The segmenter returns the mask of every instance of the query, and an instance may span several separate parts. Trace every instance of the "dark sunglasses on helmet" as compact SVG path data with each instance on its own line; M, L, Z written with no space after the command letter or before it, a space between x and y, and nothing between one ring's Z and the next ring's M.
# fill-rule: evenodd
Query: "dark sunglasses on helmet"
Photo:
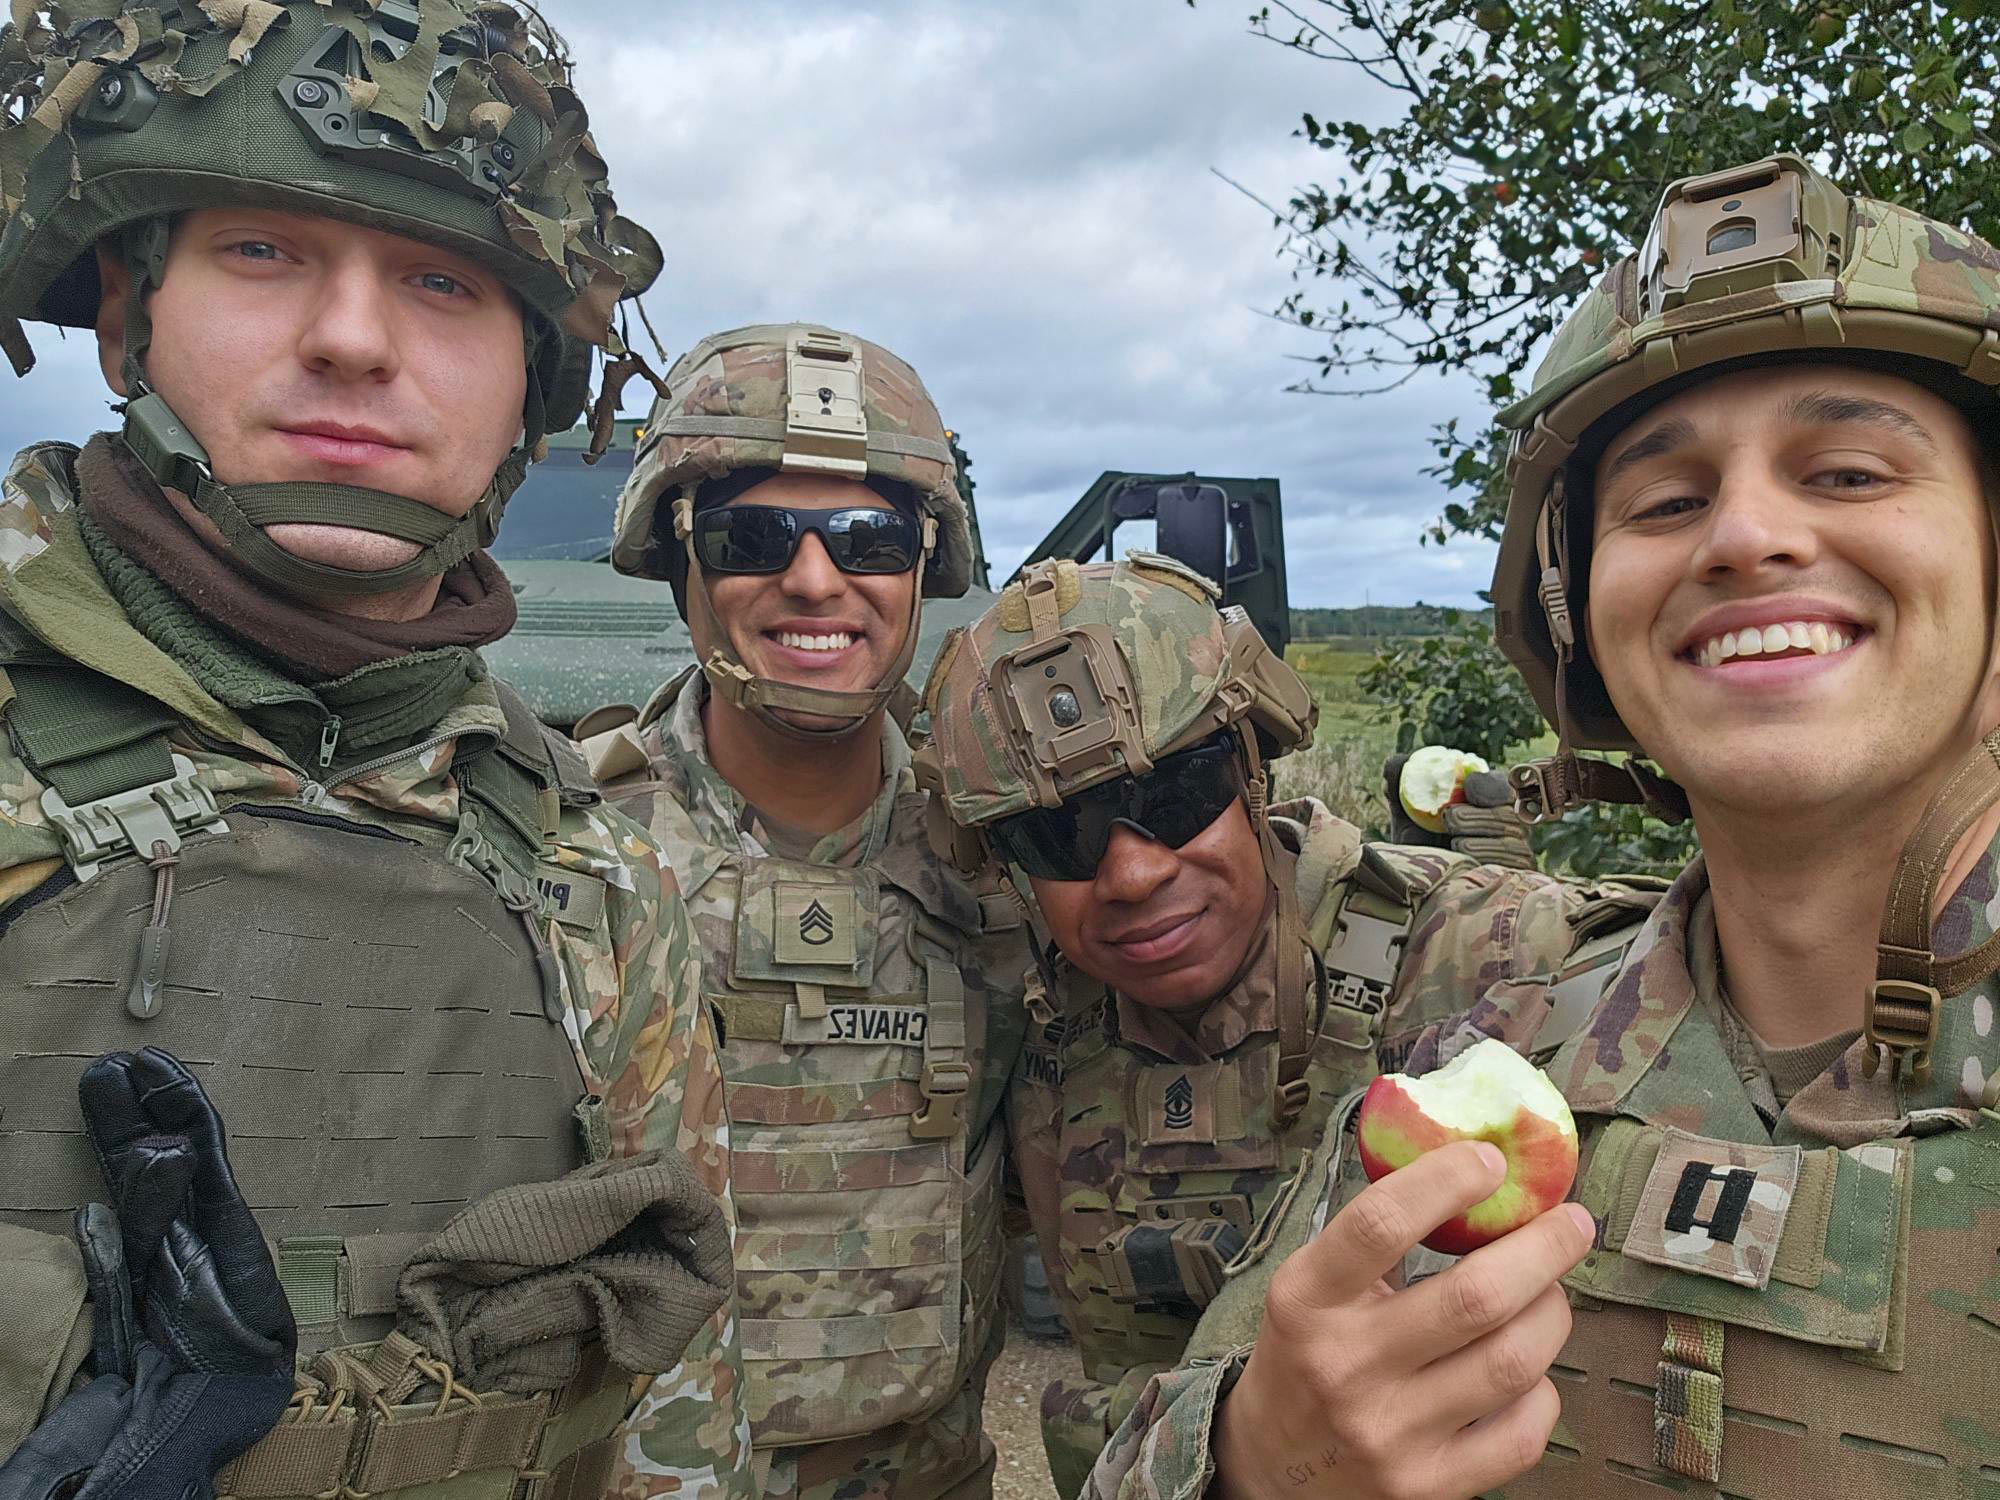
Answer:
M917 520L900 511L870 506L830 510L747 504L719 506L696 513L693 523L694 552L704 568L716 573L757 574L781 572L790 565L806 531L817 534L833 562L843 571L855 574L899 574L914 568L921 552L921 533Z
M1113 827L1121 822L1166 845L1178 849L1208 827L1247 791L1233 733L1226 732L1162 759L1148 773L1120 777L1075 793L1056 808L1039 808L997 821L988 832L998 855L1034 878L1066 881L1092 879L1106 851Z

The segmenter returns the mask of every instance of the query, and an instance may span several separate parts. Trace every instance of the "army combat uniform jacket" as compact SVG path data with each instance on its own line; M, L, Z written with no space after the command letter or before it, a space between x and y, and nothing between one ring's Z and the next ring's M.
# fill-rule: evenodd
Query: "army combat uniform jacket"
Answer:
M1176 1364L1232 1261L1259 1253L1302 1167L1339 1103L1375 1077L1378 1049L1400 1050L1422 1007L1401 975L1416 955L1482 989L1564 964L1589 983L1589 953L1614 954L1647 897L1624 887L1599 889L1481 865L1448 851L1369 844L1316 800L1275 806L1269 815L1290 869L1311 955L1307 995L1282 997L1276 991L1278 920L1270 916L1238 984L1212 1002L1192 1028L1122 998L1054 959L1046 1019L1033 1024L1009 1100L1017 1170L1048 1270L1083 1360L1085 1382L1056 1381L1043 1396L1043 1434L1059 1491L1076 1495L1099 1451L1151 1377ZM1298 1109L1278 1117L1279 1006L1299 1005L1311 1043ZM1491 948L1468 952L1459 942L1474 909L1493 920Z
M1497 1036L1544 1063L1576 1114L1584 1154L1575 1194L1598 1221L1597 1248L1564 1280L1574 1309L1573 1335L1553 1368L1564 1414L1540 1465L1500 1491L1508 1500L1583 1495L1650 1500L1661 1492L1752 1500L1989 1495L2000 1472L2000 1274L2000 1090L1993 979L1943 1003L1929 1079L1864 1069L1866 1043L1858 1039L1780 1107L1771 1079L1725 1000L1705 869L1695 860L1651 915L1603 996L1582 1016L1567 1017L1531 984L1490 989L1469 1011L1421 1033L1411 1067L1422 1072L1480 1035ZM1212 1474L1207 1445L1214 1405L1239 1372L1272 1268L1357 1187L1334 1131L1315 1155L1316 1188L1294 1203L1272 1253L1214 1304L1184 1367L1150 1386L1101 1460L1090 1487L1100 1497L1198 1495ZM1933 927L1939 955L1968 952L1993 932L2000 890L2000 848L1976 864Z
M982 900L930 853L905 739L885 721L883 791L857 824L821 839L769 827L708 762L701 713L706 687L693 675L665 686L633 725L604 732L644 755L645 767L611 783L613 800L658 837L689 901L724 1067L737 1214L737 1301L756 1457L766 1494L828 1500L917 1500L988 1493L993 1453L980 1425L985 1376L1005 1330L997 1301L1003 1253L1001 1100L1022 1032L1019 980L1027 955L1018 908L999 896Z
M510 1184L549 1180L593 1159L672 1147L727 1205L728 1176L719 1069L700 1002L697 956L674 880L644 832L601 804L572 748L541 730L515 697L477 673L425 730L363 761L326 754L324 770L292 757L204 688L194 667L138 630L94 563L76 504L75 450L51 443L21 453L0 492L0 1176L0 1236L7 1236L9 1277L60 1252L74 1207L103 1195L76 1103L76 1077L98 1052L161 1045L189 1062L225 1117L236 1174L269 1239L300 1328L301 1357L383 1336L403 1259L470 1201ZM357 1400L301 1408L219 1479L220 1494L405 1493L462 1469L452 1496L550 1495L548 1434L517 1402L458 1400L420 1410ZM639 1392L618 1371L600 1373L594 1400L608 1434L630 1408L630 1425L554 1476L562 1495L746 1494L742 1376L727 1306L696 1337L680 1367ZM52 1359L83 1311L78 1301L8 1309L0 1408L32 1426L37 1378L57 1386L74 1370Z

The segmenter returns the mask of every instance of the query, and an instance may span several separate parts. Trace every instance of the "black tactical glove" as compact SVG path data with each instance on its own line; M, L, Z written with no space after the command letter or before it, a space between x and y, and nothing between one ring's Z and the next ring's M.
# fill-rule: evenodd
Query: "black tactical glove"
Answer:
M191 1500L212 1495L212 1476L276 1424L292 1394L296 1329L266 1247L228 1169L223 1125L194 1077L170 1053L150 1048L138 1054L109 1054L88 1068L79 1087L85 1121L116 1209L93 1203L78 1211L75 1226L92 1298L94 1380L63 1402L0 1469L0 1500Z
M1538 868L1526 826L1514 810L1512 789L1503 771L1471 772L1464 780L1465 802L1447 807L1442 815L1446 830L1441 834L1423 828L1410 818L1400 796L1400 781L1408 753L1389 756L1384 767L1385 788L1390 814L1390 838L1395 843L1447 848L1483 863L1521 869Z

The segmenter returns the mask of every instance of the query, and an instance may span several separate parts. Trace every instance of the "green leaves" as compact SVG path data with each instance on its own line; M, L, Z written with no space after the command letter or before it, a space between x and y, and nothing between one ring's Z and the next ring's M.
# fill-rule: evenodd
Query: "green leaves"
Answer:
M1477 754L1496 766L1504 763L1508 747L1529 742L1544 730L1541 716L1521 679L1495 646L1490 625L1484 618L1447 611L1445 633L1386 645L1360 674L1357 685L1385 708L1385 716L1398 724L1398 742L1445 744Z
M1680 177L1790 149L1807 153L1845 185L1914 204L1993 240L2000 235L2000 5L1993 0L1295 0L1272 33L1268 11L1251 17L1252 30L1312 57L1327 70L1326 107L1308 116L1303 134L1324 150L1325 185L1300 193L1279 220L1297 286L1278 314L1324 337L1308 391L1371 392L1444 370L1467 370L1497 406L1516 396L1546 341L1583 290L1642 237L1665 185ZM1438 433L1436 478L1456 497L1426 533L1435 541L1466 530L1491 534L1500 517L1502 463L1488 435ZM1402 95L1404 109L1380 124L1383 88Z

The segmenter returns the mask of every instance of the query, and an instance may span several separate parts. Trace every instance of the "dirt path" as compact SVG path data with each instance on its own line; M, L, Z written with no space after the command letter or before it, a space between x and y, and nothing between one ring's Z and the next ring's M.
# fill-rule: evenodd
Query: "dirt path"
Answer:
M1039 1421L1040 1395L1045 1385L1061 1373L1080 1375L1081 1369L1074 1346L1065 1339L1035 1338L1025 1333L1017 1316L1010 1321L1006 1348L989 1376L986 1405L986 1425L997 1451L994 1500L1057 1500L1043 1452Z

